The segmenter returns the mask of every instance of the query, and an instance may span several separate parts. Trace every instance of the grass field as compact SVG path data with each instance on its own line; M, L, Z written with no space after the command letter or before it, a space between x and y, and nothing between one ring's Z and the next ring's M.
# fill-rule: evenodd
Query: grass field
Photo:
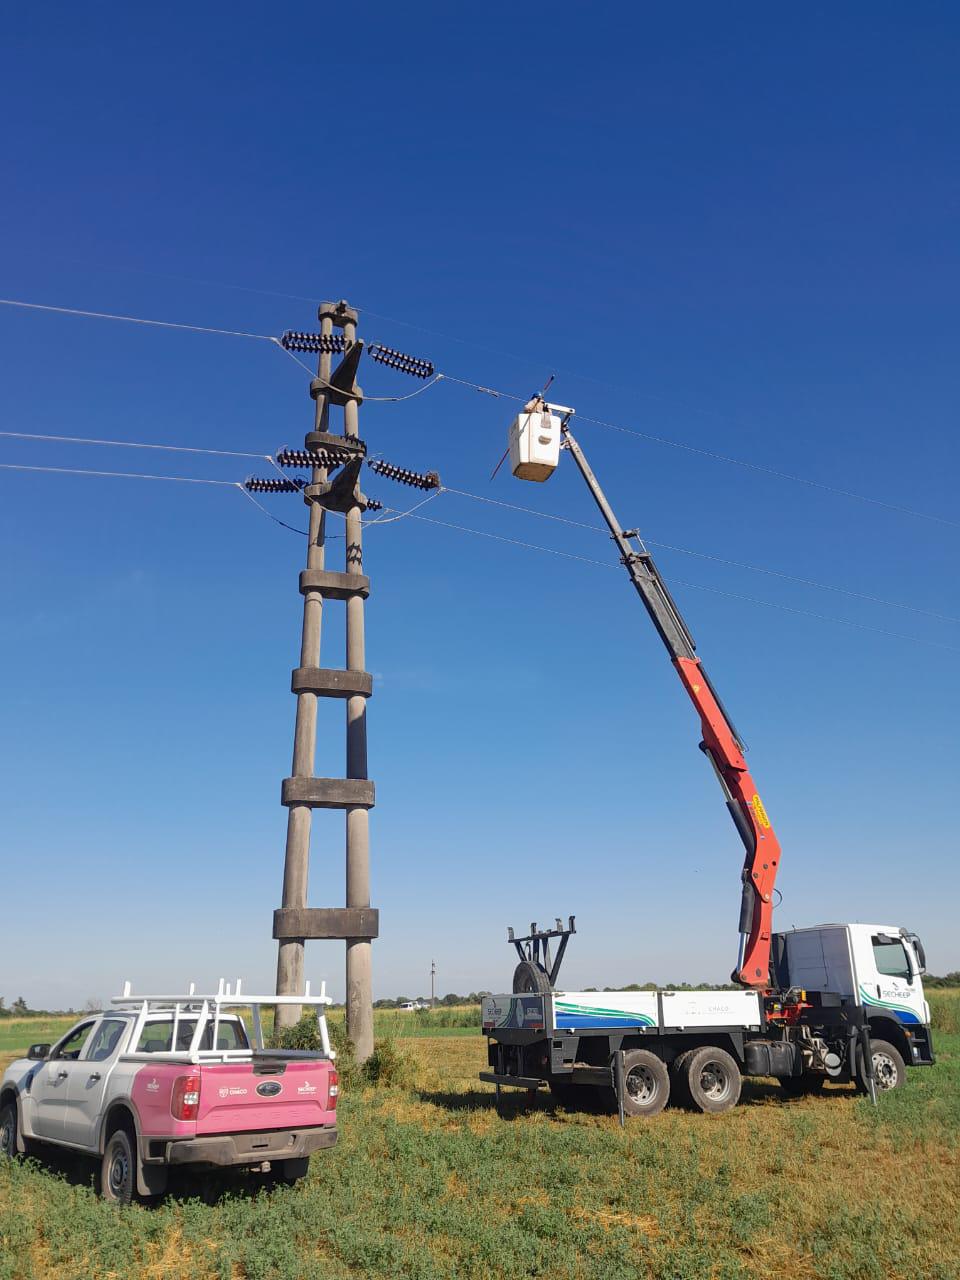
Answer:
M403 1045L413 1064L412 1083L406 1088L369 1088L341 1100L341 1144L313 1158L309 1178L297 1188L255 1191L252 1178L236 1183L212 1206L179 1192L155 1207L114 1211L93 1195L88 1164L63 1160L0 1166L0 1280L52 1277L215 1277L292 1279L302 1277L525 1278L715 1280L788 1274L798 1280L886 1280L891 1277L955 1280L960 1274L957 1192L960 1177L960 992L934 992L937 1039L938 1065L909 1071L907 1087L874 1110L867 1101L839 1087L817 1098L783 1102L774 1084L748 1082L741 1107L719 1118L669 1110L651 1122L633 1121L621 1133L613 1117L565 1111L544 1098L527 1111L515 1102L498 1118L490 1091L476 1081L484 1057L483 1039L470 1033L409 1037ZM0 1065L38 1034L24 1021L20 1041L0 1057Z

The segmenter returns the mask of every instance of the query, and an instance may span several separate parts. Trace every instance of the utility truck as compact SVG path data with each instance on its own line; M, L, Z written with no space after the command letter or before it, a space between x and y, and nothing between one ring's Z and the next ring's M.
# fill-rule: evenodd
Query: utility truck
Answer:
M559 936L562 947L574 929L573 916L567 928L532 930L525 938L509 937L520 954L511 994L484 998L481 1024L488 1041L488 1069L480 1077L496 1085L536 1090L546 1084L559 1100L569 1105L588 1095L577 1086L591 1086L629 1117L658 1114L671 1098L705 1112L724 1112L738 1103L744 1075L776 1078L787 1097L819 1091L829 1080L880 1093L903 1085L906 1067L933 1063L929 1009L922 989L923 949L918 937L892 925L831 924L773 934L773 977L770 989L598 991L555 989L562 954L551 963L549 941Z
M920 938L903 927L857 923L831 924L776 933L773 929L774 888L782 851L745 759L743 741L706 673L689 630L638 531L622 528L570 428L573 409L546 403L542 393L528 402L509 430L509 452L515 477L542 482L551 476L564 450L570 453L608 527L622 562L700 719L701 749L712 767L744 849L737 961L730 979L741 990L612 992L556 991L557 972L575 923L508 938L520 955L511 994L486 998L482 1012L490 1069L481 1075L500 1089L506 1084L534 1090L544 1084L569 1101L576 1085L594 1085L617 1102L621 1115L649 1115L660 1111L672 1094L704 1111L725 1111L739 1100L742 1074L778 1078L786 1094L817 1091L827 1080L856 1083L873 1096L904 1083L905 1065L924 1066L934 1062L928 1006L921 985L926 962ZM560 938L556 960L550 960L550 941Z
M12 1062L0 1082L0 1156L13 1157L50 1144L99 1159L101 1194L108 1200L127 1204L135 1194L154 1197L165 1192L170 1167L188 1167L209 1173L227 1167L247 1167L291 1184L306 1175L310 1153L335 1145L338 1080L323 1010L331 999L324 993L283 996L248 996L221 980L216 994L199 995L193 986L183 995L133 996L128 982L110 1010L85 1016L55 1044L32 1044L26 1057ZM278 1050L265 1048L260 1009L267 1003L316 1007L321 1052ZM254 1034L252 1043L238 1010L251 1009Z

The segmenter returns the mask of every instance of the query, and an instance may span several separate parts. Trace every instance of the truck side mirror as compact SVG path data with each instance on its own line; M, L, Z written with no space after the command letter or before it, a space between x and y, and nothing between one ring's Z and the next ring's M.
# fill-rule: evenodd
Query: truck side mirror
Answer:
M28 1060L46 1060L51 1048L51 1043L35 1043L30 1046L27 1053Z

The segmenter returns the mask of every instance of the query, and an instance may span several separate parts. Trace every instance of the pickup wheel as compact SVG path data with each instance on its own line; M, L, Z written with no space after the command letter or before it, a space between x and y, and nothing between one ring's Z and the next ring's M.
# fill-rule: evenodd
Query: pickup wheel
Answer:
M666 1106L670 1093L670 1079L666 1065L657 1055L647 1050L635 1049L625 1052L623 1064L624 1078L624 1115L629 1117L650 1116L657 1114Z
M134 1148L128 1133L122 1128L113 1132L107 1141L104 1151L101 1168L100 1188L103 1199L119 1205L128 1205L133 1198L136 1185L136 1158Z
M7 1102L0 1110L0 1158L14 1159L18 1156L17 1143L17 1109L15 1103Z
M684 1074L687 1093L693 1106L704 1113L719 1114L732 1109L739 1100L742 1084L741 1074L736 1062L728 1052L715 1046L704 1046L691 1053L684 1062Z
M876 1089L879 1094L901 1087L906 1081L904 1060L898 1050L891 1043L878 1039L870 1039ZM858 1047L857 1058L857 1076L856 1083L858 1092L868 1093L868 1083L865 1075L862 1051Z

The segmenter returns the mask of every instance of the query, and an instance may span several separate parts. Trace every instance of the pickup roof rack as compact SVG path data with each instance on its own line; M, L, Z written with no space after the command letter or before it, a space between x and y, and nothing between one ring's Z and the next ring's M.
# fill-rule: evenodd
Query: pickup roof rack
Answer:
M189 1047L184 1050L172 1049L162 1055L193 1063L247 1059L251 1053L251 1049L204 1049L200 1047L208 1026L212 1026L211 1043L217 1045L219 1025L226 1010L251 1009L255 1042L254 1050L258 1055L291 1057L306 1056L295 1051L271 1050L265 1047L261 1015L261 1006L295 1005L315 1007L323 1056L333 1060L336 1056L331 1047L324 1008L334 1002L326 995L325 981L321 982L319 995L311 995L311 982L305 981L303 994L258 996L243 993L240 978L232 985L221 978L216 992L208 994L198 992L193 982L185 994L134 995L130 981L124 981L122 994L111 999L110 1004L120 1010L136 1014L136 1022L128 1043L136 1045L147 1021L160 1015L172 1016L171 1046L176 1046L180 1020L195 1022ZM130 1052L124 1057L154 1061L156 1054Z

